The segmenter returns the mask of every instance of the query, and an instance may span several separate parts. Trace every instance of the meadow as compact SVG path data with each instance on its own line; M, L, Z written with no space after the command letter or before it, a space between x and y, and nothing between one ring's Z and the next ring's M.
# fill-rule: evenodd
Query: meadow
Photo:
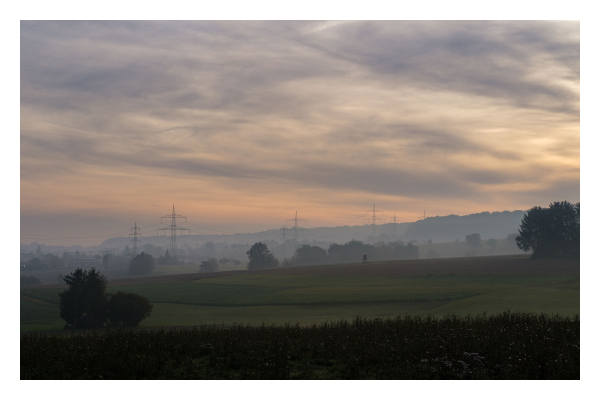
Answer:
M494 256L442 259L409 260L283 268L255 271L232 271L115 279L109 281L108 292L125 291L145 295L154 305L152 315L140 324L147 328L220 324L230 326L237 324L254 326L289 323L307 326L328 321L351 320L356 317L367 318L394 318L405 315L442 317L451 314L459 316L500 313L504 311L555 314L572 318L579 313L579 260L533 260L526 256ZM50 285L45 287L21 288L21 331L57 330L65 326L58 313L58 293L66 288L61 285Z

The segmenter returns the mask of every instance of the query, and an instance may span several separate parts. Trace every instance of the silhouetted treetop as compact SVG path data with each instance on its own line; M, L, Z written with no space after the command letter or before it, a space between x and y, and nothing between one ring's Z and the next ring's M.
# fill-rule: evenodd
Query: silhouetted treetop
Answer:
M548 208L534 207L526 212L522 220L516 242L519 248L525 251L533 250L532 258L580 258L580 202L573 204L567 201L551 203Z

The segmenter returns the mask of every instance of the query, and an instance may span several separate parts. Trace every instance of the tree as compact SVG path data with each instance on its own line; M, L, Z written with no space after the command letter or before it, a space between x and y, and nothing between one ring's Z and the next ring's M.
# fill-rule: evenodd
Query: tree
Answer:
M208 258L210 259L201 262L200 267L200 271L203 272L213 272L217 271L218 267L218 263L216 259L214 258Z
M274 268L278 267L279 263L272 253L268 250L267 245L261 242L256 242L246 253L249 258L249 263L247 267L250 270L266 268Z
M147 275L151 273L154 268L155 264L154 258L149 254L144 253L146 252L142 252L137 255L130 261L129 266L129 275Z
M42 268L42 264L41 260L37 257L34 257L33 259L29 261L26 265L26 268L29 270L37 270Z
M50 268L60 268L62 265L62 260L57 256L49 253L44 256L43 257L43 263L47 265Z
M548 208L534 207L526 212L521 222L519 234L516 238L516 243L519 248L525 251L533 250L532 258L567 258L580 259L580 202L573 204L567 201L551 203Z
M497 240L493 238L491 238L487 240L486 243L488 245L493 249L495 249L497 244Z
M224 257L220 259L219 262L220 263L224 266L227 263L231 261L228 258Z
M107 252L102 259L103 268L108 269L110 268L110 258L111 258L109 254Z
M468 245L474 248L482 246L481 245L482 240L479 233L475 233L468 235L465 237L467 245Z
M130 293L118 292L112 295L108 303L108 316L112 327L137 327L142 320L150 316L153 306L146 297L136 294Z
M75 328L86 327L99 327L103 325L107 318L107 305L108 301L105 294L106 286L106 278L93 268L89 271L78 268L72 273L64 277L64 280L69 287L68 289L59 294L60 302L59 306L60 310L60 317L64 319L68 325Z
M327 251L321 247L308 245L303 245L297 249L294 255L290 261L290 265L314 265L325 264L328 262L328 258Z

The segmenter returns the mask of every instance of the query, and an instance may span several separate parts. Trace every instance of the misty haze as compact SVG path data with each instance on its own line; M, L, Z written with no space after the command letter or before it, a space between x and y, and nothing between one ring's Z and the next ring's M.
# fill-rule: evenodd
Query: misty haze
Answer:
M20 283L21 379L579 379L580 237L580 21L20 21ZM70 349L84 345L85 354Z

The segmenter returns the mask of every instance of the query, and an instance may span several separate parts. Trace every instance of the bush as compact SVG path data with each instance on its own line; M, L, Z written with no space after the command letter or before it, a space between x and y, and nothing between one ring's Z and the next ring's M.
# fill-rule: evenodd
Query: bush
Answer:
M150 316L153 306L145 297L137 294L121 292L120 291L111 296L108 305L108 317L113 327L137 327L142 320Z
M200 267L200 271L203 272L214 272L218 270L218 261L214 258L208 258L210 259L201 262Z

